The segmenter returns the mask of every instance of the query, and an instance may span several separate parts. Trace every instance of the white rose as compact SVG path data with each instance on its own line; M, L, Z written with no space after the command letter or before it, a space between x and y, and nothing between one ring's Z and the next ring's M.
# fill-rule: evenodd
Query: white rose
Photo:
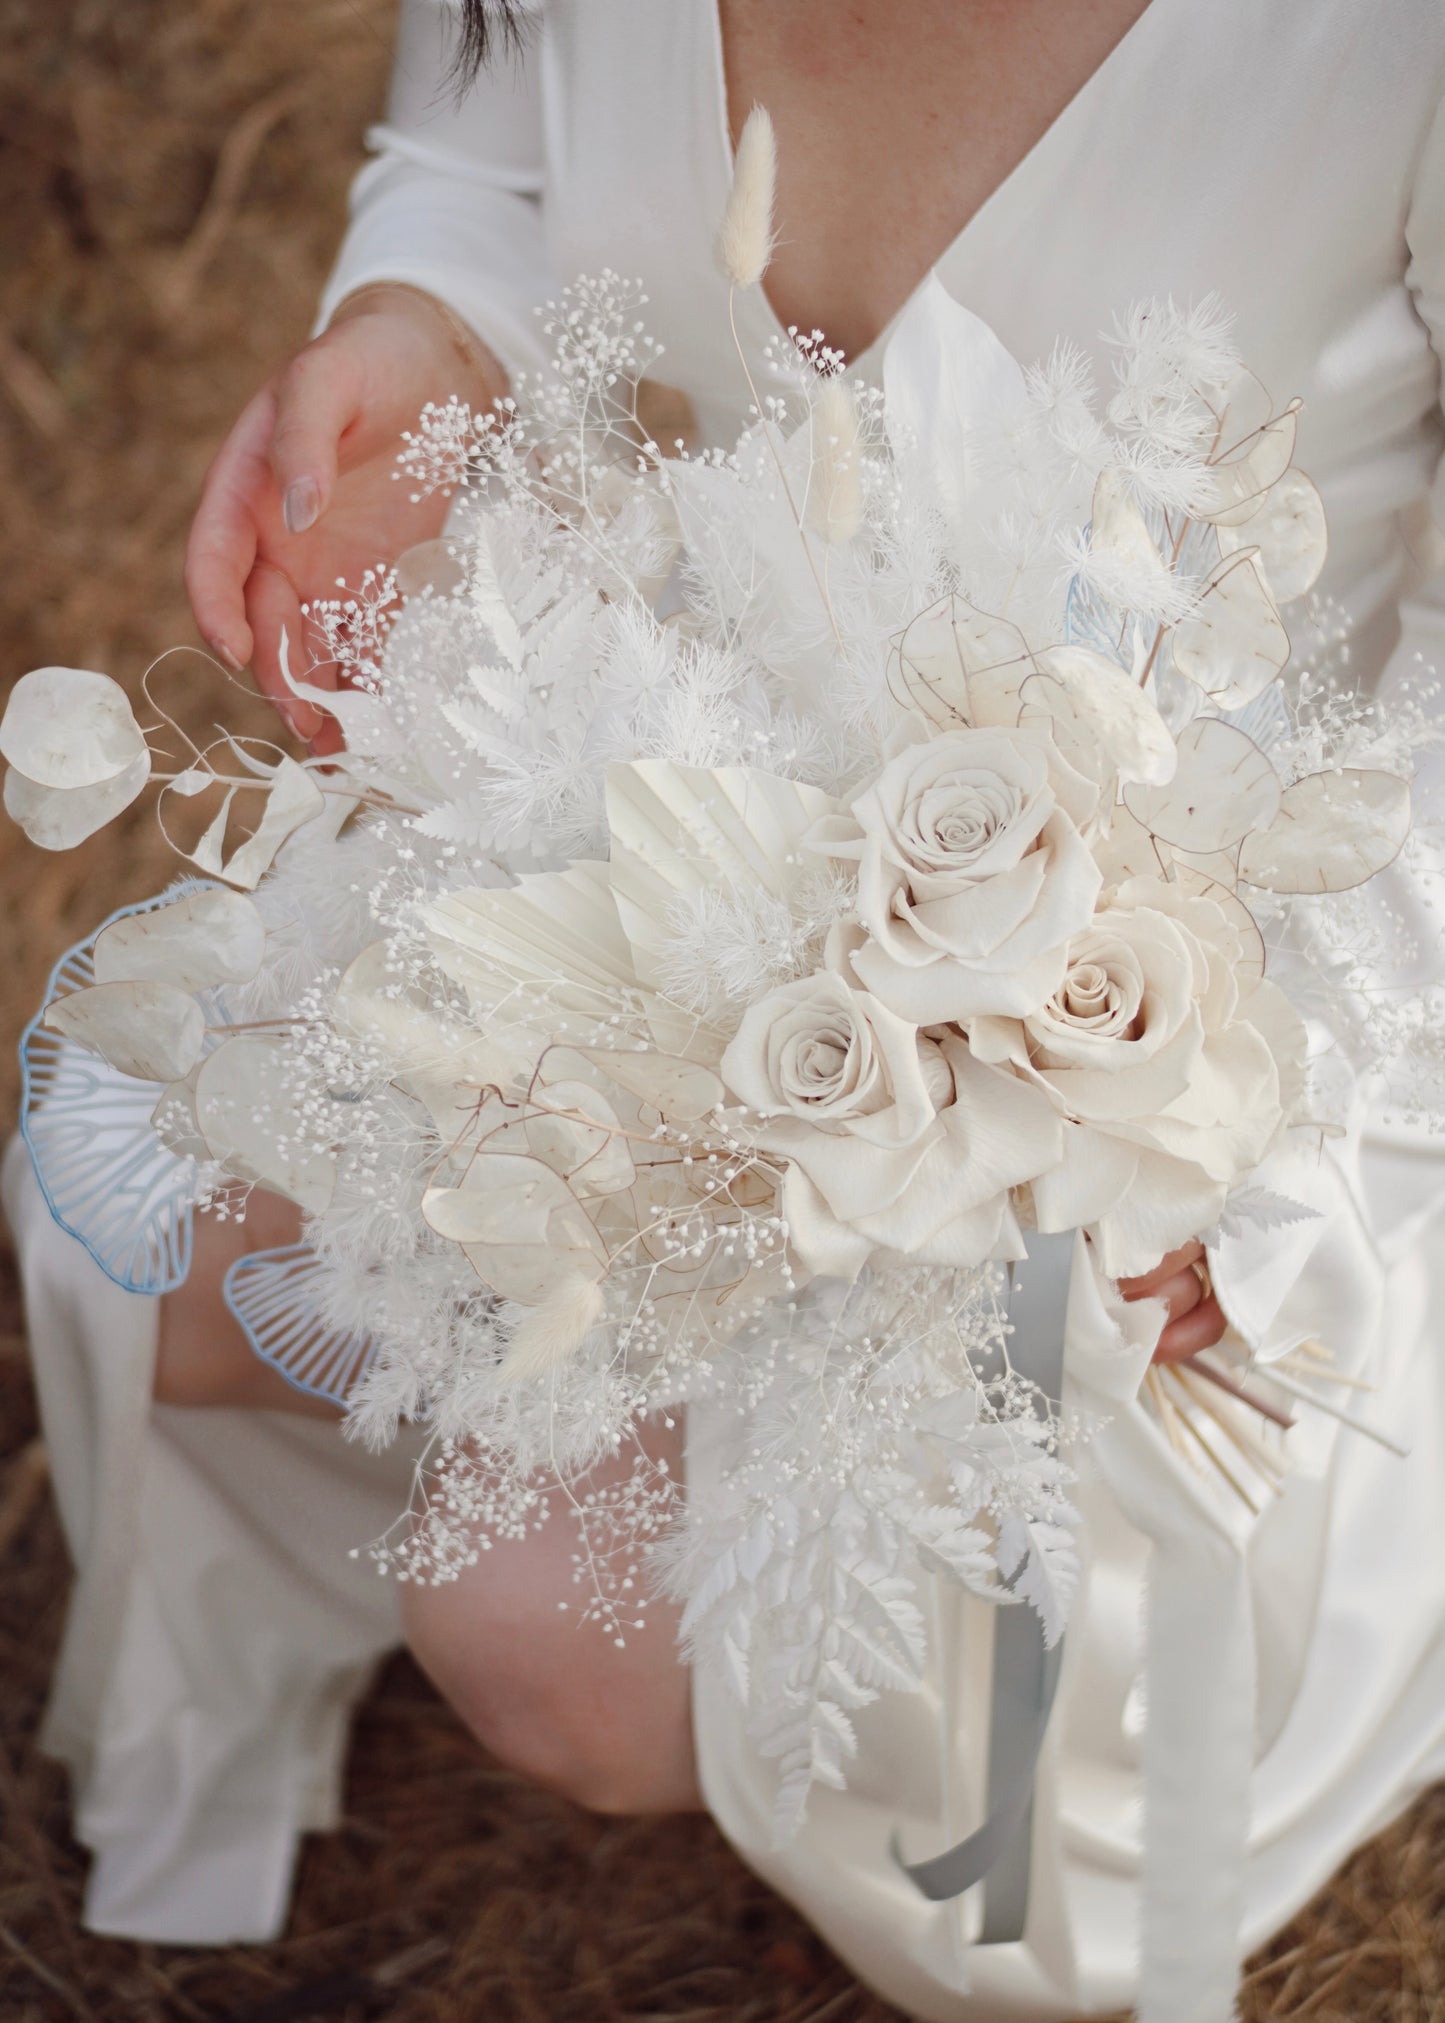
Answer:
M893 1010L921 1026L990 1013L1022 1015L1046 1001L1063 977L1065 945L1092 915L1101 876L1076 826L1093 811L1093 792L1064 766L1042 732L1027 726L1014 730L960 728L897 752L847 815L827 818L809 834L812 847L858 862L856 914L869 939L851 958L864 987ZM1061 790L1079 796L1069 812L1059 803Z
M1026 1083L978 1063L957 1034L933 1041L830 969L782 985L750 1007L721 1061L721 1073L734 1094L757 1115L759 1147L787 1163L781 1198L794 1250L809 1272L852 1277L876 1250L900 1253L922 1262L964 1267L990 1257L1022 1254L1007 1190L1058 1162L1061 1128L1049 1102Z
M1039 1227L1048 1230L1093 1224L1110 1274L1142 1273L1217 1219L1230 1186L1267 1156L1288 1123L1306 1055L1304 1029L1283 995L1269 983L1239 982L1243 954L1237 929L1220 905L1154 878L1131 879L1070 945L1065 977L1047 1003L1018 1021L988 1017L970 1023L970 1039L981 1058L1011 1065L1047 1093L1066 1122L1062 1162L1033 1184Z

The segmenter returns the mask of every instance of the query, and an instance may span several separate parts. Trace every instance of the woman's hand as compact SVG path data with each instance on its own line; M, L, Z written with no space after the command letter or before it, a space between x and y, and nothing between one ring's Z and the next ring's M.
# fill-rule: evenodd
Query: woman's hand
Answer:
M277 703L297 734L323 753L341 744L334 721L289 697L280 676L278 650L282 627L293 642L301 635L301 603L334 594L338 578L354 585L367 567L391 563L404 549L439 532L448 506L439 495L413 506L408 486L393 479L402 431L414 425L425 403L457 396L483 408L505 390L505 376L490 355L441 304L409 287L367 288L340 305L331 325L258 392L242 413L210 468L187 548L186 585L199 629L218 654L236 669L253 660L258 685ZM326 685L325 669L308 677Z
M1228 1324L1209 1283L1204 1247L1196 1240L1167 1255L1154 1270L1142 1276L1119 1280L1119 1291L1127 1302L1156 1296L1166 1302L1170 1316L1157 1345L1153 1360L1166 1363L1184 1361L1220 1340Z

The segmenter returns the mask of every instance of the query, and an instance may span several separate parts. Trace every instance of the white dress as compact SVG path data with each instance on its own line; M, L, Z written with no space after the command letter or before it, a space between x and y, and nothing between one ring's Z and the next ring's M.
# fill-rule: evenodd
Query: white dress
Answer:
M797 1840L770 1844L771 1783L720 1680L694 1679L699 1765L707 1803L734 1845L889 1999L924 2019L1067 2017L1141 2000L1146 2016L1190 2023L1231 2013L1229 1936L1249 1948L1279 1928L1349 1851L1445 1771L1445 1367L1438 1343L1445 1271L1434 1263L1445 1171L1427 1142L1379 1124L1290 1185L1313 1189L1326 1212L1305 1239L1234 1259L1220 1287L1257 1326L1320 1335L1377 1386L1369 1416L1414 1449L1408 1462L1317 1421L1292 1433L1297 1465L1286 1493L1256 1526L1221 1510L1166 1450L1109 1359L1106 1327L1072 1360L1074 1385L1115 1394L1083 1483L1088 1561L1034 1807L1033 1895L1022 1941L974 1947L975 1902L927 1903L888 1851L895 1826L910 1858L936 1852L978 1824L988 1611L939 1591L930 1690L868 1709L847 1793L819 1792ZM1439 351L1445 325L1445 19L1433 0L1157 0L958 238L938 273L1026 361L1071 337L1108 370L1100 333L1135 298L1217 292L1237 314L1240 351L1278 398L1305 398L1299 461L1322 488L1331 523L1328 589L1345 615L1357 670L1385 683L1419 655L1445 670L1445 526ZM94 1284L46 1219L17 1157L6 1190L21 1236L46 1415L81 1580L48 1739L76 1771L80 1833L99 1855L87 1915L98 1928L173 1940L262 1937L281 1920L294 1835L328 1816L345 1704L393 1633L389 1592L344 1557L394 1515L404 1460L374 1464L320 1428L261 1414L198 1415L226 1436L200 1441L174 1412L145 1413L150 1305ZM705 441L735 436L746 403L711 245L731 175L720 36L714 0L549 0L523 67L499 66L458 108L446 94L439 0L407 0L391 108L355 190L353 223L321 309L369 281L407 281L446 299L517 373L545 361L535 307L574 273L608 267L643 281L665 381L690 396ZM244 1718L226 1695L202 1546L217 1525L255 1645ZM90 1298L139 1342L107 1401L95 1389L107 1346L57 1315ZM133 1527L107 1581L92 1576L106 1499ZM248 1824L214 1766L240 1750L262 1799ZM758 359L778 322L756 290L740 302L743 342ZM1141 1864L1141 1767L1149 1772L1151 1852L1168 1842L1171 1861ZM693 1414L689 1469L712 1466L707 1422ZM285 1484L291 1511L264 1514L260 1480ZM1403 895L1427 942L1437 933L1416 894ZM1141 1901L1153 1936L1139 1967ZM324 1513L298 1543L297 1512Z

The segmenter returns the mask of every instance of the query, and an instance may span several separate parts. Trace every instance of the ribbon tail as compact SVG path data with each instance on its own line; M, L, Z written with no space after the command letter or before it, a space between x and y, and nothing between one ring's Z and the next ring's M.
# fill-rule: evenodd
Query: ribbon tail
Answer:
M896 1833L892 1843L893 1858L930 1901L950 1900L984 1880L981 1943L1007 1943L1021 1938L1026 1924L1031 1882L1033 1793L1037 1766L1057 1688L1062 1650L1046 1648L1041 1623L1030 1608L1000 1604L995 1615L987 1785L988 1815L979 1829L946 1852L914 1864L904 1861ZM1076 1243L1074 1232L1032 1235L1024 1265L1011 1268L1008 1307L1011 1365L1056 1405L1062 1394L1065 1332Z
M1256 1694L1254 1629L1244 1552L1214 1529L1200 1525L1156 1539L1151 1550L1146 1623L1146 1715L1143 1745L1144 1835L1139 2023L1227 2023L1236 2015L1245 1854L1248 1840Z

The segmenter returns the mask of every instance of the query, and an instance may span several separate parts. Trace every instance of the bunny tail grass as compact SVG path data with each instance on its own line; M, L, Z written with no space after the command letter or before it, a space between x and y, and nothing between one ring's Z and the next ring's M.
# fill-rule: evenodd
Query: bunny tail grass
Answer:
M807 521L828 543L841 543L853 538L861 525L863 509L858 412L851 393L838 378L825 379L814 403L814 460L807 501Z
M773 217L776 179L776 143L771 119L763 107L755 104L747 119L736 149L733 183L718 235L718 254L726 277L734 287L750 287L758 282L767 268L774 245Z
M576 1275L562 1282L541 1304L528 1310L512 1336L500 1375L510 1381L526 1381L540 1375L571 1357L580 1347L591 1329L601 1317L605 1299L600 1285Z

